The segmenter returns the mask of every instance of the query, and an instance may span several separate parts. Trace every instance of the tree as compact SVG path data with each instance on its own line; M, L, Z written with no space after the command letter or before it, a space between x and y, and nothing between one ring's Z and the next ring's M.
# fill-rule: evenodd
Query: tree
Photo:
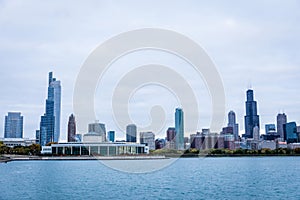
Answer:
M36 155L40 153L41 149L41 146L38 144L33 144L29 146L30 152L32 155Z
M294 150L295 154L300 154L300 148L295 148Z

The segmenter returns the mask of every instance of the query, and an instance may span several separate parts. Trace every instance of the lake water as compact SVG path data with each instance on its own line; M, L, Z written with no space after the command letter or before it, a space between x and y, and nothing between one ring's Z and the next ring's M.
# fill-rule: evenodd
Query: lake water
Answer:
M104 165L99 161L19 161L0 164L0 199L119 199L265 199L300 199L300 157L243 157L239 158L187 158L179 159L167 167L150 173L127 173L112 169ZM111 161L125 166L137 165L146 161ZM148 161L147 165L152 163Z

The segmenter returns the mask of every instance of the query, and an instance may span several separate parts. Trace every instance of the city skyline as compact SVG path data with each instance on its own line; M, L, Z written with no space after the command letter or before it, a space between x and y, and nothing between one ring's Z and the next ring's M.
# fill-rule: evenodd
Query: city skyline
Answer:
M232 133L236 139L240 136L247 138L254 138L254 132L258 132L258 137L260 137L261 131L269 132L269 129L276 130L276 126L279 135L283 138L283 133L285 129L285 124L294 123L296 128L296 122L288 122L286 113L278 113L276 118L277 126L274 124L264 124L265 129L260 129L260 121L257 109L257 103L254 99L254 90L249 88L246 92L245 112L244 121L246 127L249 126L248 131L246 130L240 134L239 126L236 122L236 116L234 111L230 110L227 115L227 127L223 127L223 130L217 131L218 134L224 132L224 129L231 127L232 129ZM46 112L41 116L40 129L36 130L35 138L40 142L37 142L44 145L50 142L61 142L61 140L54 140L55 130L55 122L57 121L54 114L56 112L60 113L60 102L55 103L55 99L61 102L61 87L60 82L53 78L53 72L48 72L48 93L45 108ZM175 108L175 115L174 124L175 128L169 126L166 130L166 137L155 137L158 138L165 138L169 142L169 130L174 129L175 133L180 133L175 135L176 149L183 149L183 141L185 136L189 136L189 134L184 131L184 113L182 108ZM103 140L107 139L110 142L110 132L113 132L113 138L115 138L115 131L108 131L106 134L105 123L99 123L99 120L95 119L95 123L88 123L88 134L100 132L103 136L108 135ZM137 142L138 127L134 124L128 124L126 127L126 132L123 133L125 137L125 142ZM69 142L75 142L76 129L75 118L73 113L69 116L67 137ZM8 112L8 116L5 116L5 127L7 127L7 119L17 116L21 118L22 126L22 139L23 137L23 116L21 116L21 112ZM59 111L55 111L55 104L59 105ZM152 130L145 132L140 130L139 133L152 133ZM86 133L79 133L79 135L83 135ZM50 132L46 129L48 129L50 125ZM194 131L198 133L199 129ZM72 128L69 127L71 123ZM118 139L124 139L120 137ZM74 138L71 141L70 138ZM4 132L4 137L6 137Z
M272 2L274 9L268 9L270 2L265 1L258 7L251 3L236 2L234 9L223 1L218 5L194 2L188 5L182 3L176 4L176 10L168 12L170 17L164 15L170 2L161 2L159 8L154 9L155 15L144 14L143 10L151 8L151 3L142 4L138 2L130 4L130 9L126 3L121 3L117 6L124 9L116 10L113 2L109 4L97 3L92 7L85 4L70 5L67 10L64 4L58 5L48 2L48 6L40 6L38 2L32 3L8 2L2 2L2 10L6 17L0 18L0 23L3 30L0 35L2 41L0 62L2 75L1 86L3 93L0 105L0 121L4 122L4 117L7 112L16 111L22 113L26 120L24 124L24 137L34 138L40 116L44 111L44 102L46 90L45 74L51 71L55 71L56 75L62 82L63 89L62 95L61 133L63 142L67 140L67 123L69 115L73 113L72 100L74 86L80 67L89 54L96 46L112 36L124 31L146 27L161 27L173 30L186 35L193 39L203 46L214 61L223 81L226 97L226 112L233 109L236 114L236 121L240 126L241 134L244 129L244 92L251 84L255 90L256 99L259 103L258 110L261 120L260 124L276 123L276 115L281 112L285 112L288 116L290 121L296 121L299 125L300 105L297 81L300 77L299 68L300 62L296 54L299 50L299 42L298 13L299 3L294 1L284 3ZM198 127L208 127L210 123L210 112L209 94L201 91L206 91L205 85L200 83L199 89L195 90L198 96L200 117ZM142 106L137 108L133 106L132 117L137 124L146 124L150 121L145 114L152 102L148 102L149 96L145 95L152 92L151 88L145 90L138 100ZM185 72L188 67L164 55L149 54L145 56L156 62L162 60L175 68L194 84L192 73ZM101 121L106 122L109 130L116 130L116 136L122 132L113 123L108 109L101 110L101 105L108 105L97 99L97 118ZM172 109L166 108L166 127L173 126L173 108L180 106L172 104ZM114 12L122 12L107 24L103 19ZM166 96L160 104L165 105L170 96ZM81 14L77 14L78 8L85 8ZM111 83L107 81L107 90L111 90ZM26 30L19 19L26 21ZM70 16L75 23L71 23L66 16ZM51 18L53 23L43 23ZM138 55L130 58L143 59ZM209 10L215 10L215 15L211 14ZM4 133L3 126L1 126L0 133ZM184 13L179 21L177 16ZM112 81L119 77L111 76ZM42 13L42 17L34 17ZM205 5L211 9L205 10ZM130 59L129 65L134 65ZM90 21L91 15L95 20ZM200 26L194 26L195 22ZM261 132L265 128L261 126ZM121 70L120 75L125 72Z

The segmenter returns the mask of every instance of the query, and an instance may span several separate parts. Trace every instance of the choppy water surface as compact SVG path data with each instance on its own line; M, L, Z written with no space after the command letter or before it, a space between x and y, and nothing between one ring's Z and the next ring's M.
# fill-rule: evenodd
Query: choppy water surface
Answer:
M0 184L1 192L0 199L286 199L300 199L300 157L244 157L240 158L189 158L179 159L169 166L160 170L149 173L127 173L112 169L104 165L99 161L19 161L0 164ZM131 165L138 169L140 163L146 161L131 161L110 161L113 166L122 165L127 166L129 169ZM151 165L151 161L147 161L147 164Z

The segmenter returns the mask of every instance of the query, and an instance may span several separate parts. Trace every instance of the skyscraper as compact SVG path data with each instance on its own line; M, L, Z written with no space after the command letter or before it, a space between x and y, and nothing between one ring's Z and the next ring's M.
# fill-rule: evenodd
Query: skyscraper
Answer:
M55 122L54 111L54 101L46 99L46 103L45 113L42 117L41 115L40 130L40 137L39 135L40 140L40 144L41 146L45 146L47 143L55 141L53 140L54 136L54 126Z
M72 113L69 118L68 125L68 142L76 142L76 126L75 117Z
M296 122L291 122L287 123L283 125L284 135L284 140L288 143L296 143L298 141L297 128Z
M101 141L102 139L102 141L106 141L106 131L105 124L101 123L100 124L97 120L95 123L88 124L88 133L96 134L102 137Z
M245 135L243 135L247 138L253 138L253 130L256 125L259 129L260 128L259 121L259 116L257 113L257 102L255 101L254 100L253 90L249 89L248 91L247 89L247 100L245 103L246 108L245 125Z
M239 126L236 122L236 116L234 111L230 111L228 114L228 127L232 127L233 129L233 133L235 141L236 140L238 140L239 136Z
M127 124L126 131L126 142L134 142L134 144L137 140L136 141L137 133L137 128L135 124L129 124L128 126Z
M40 127L40 144L43 146L50 142L57 142L59 141L60 133L60 126L61 94L61 90L60 81L57 81L56 78L53 78L53 73L49 71L48 86L48 95L46 100L46 104L45 113L41 118Z
M181 150L185 149L184 148L184 113L182 109L180 108L176 108L175 115L175 128L176 136L175 134L176 149Z
M61 86L60 81L56 80L56 78L53 78L53 74L51 71L49 74L49 88L53 88L54 89L50 91L52 92L48 92L48 98L54 101L54 115L55 119L54 130L54 136L53 140L54 142L58 142L60 137L60 126L61 108Z
M22 138L23 136L23 117L20 112L8 112L8 115L6 116L5 117L4 137L5 138Z
M280 138L284 139L284 130L283 125L287 123L287 115L284 113L281 114L280 112L277 116L277 134L280 135Z
M167 130L167 137L166 138L168 142L173 141L175 141L175 134L176 136L175 128L173 127L169 127Z
M266 134L270 134L276 132L276 128L275 124L266 124L265 127L265 132Z
M151 150L155 150L155 134L151 132L140 132L140 144L146 144L149 148Z
M113 142L115 142L115 131L108 131L108 137L107 135L108 139L107 137L108 141Z

